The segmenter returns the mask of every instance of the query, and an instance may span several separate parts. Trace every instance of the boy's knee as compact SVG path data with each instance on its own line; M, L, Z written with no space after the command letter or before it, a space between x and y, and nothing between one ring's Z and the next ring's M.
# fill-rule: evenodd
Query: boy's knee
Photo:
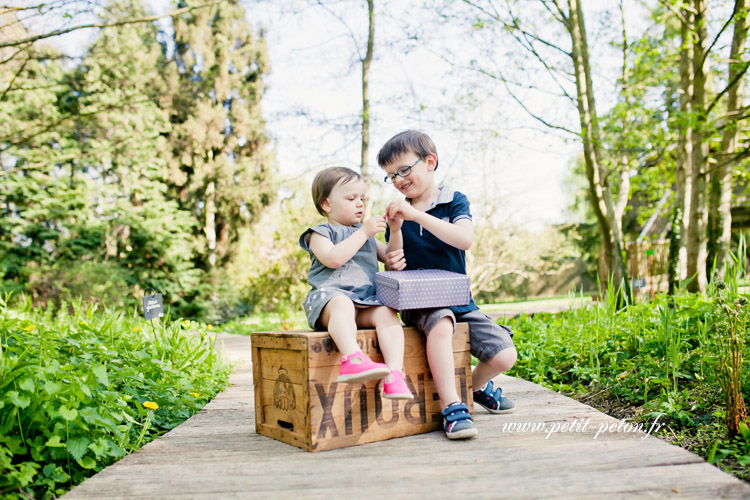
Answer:
M502 373L511 369L517 361L517 350L514 348L509 348L501 351L487 361L488 365L497 371Z

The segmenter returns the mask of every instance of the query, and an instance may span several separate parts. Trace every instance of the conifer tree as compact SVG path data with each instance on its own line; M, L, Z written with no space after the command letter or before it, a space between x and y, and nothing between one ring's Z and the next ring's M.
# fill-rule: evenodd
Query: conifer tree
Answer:
M197 285L201 274L192 264L195 252L192 237L194 222L190 213L180 209L176 201L168 198L162 176L166 169L165 153L168 149L166 138L171 130L167 112L161 109L162 99L167 90L160 71L166 60L157 39L157 29L153 24L145 23L103 29L78 71L81 87L85 88L101 110L86 122L79 121L79 125L91 138L79 142L86 147L82 152L101 184L95 200L102 224L102 258L111 261L128 270L129 283L136 294L145 287L153 287L164 294L168 301L175 302L189 289ZM112 18L148 15L139 0L116 0L108 6Z
M192 212L199 224L195 232L201 254L197 264L205 270L222 266L232 258L241 228L250 226L274 197L273 176L275 168L267 149L260 100L264 90L262 76L268 65L263 36L255 36L245 17L244 8L235 0L229 0L211 8L197 10L174 18L174 60L165 71L171 86L171 153L168 177L172 192L183 208ZM184 7L191 3L183 1L177 7Z
M55 61L56 53L49 51L49 59L40 58L41 51L25 63L18 60L0 67L2 74L11 74L24 91L10 90L0 104L0 117L8 126L8 134L0 139L3 151L0 196L0 254L4 266L0 271L6 288L26 289L42 301L60 298L60 294L107 294L108 289L119 297L101 297L122 304L136 299L147 285L159 289L171 303L180 301L180 294L198 284L202 271L194 269L193 222L191 212L181 211L176 201L168 199L163 178L166 167L164 156L171 127L167 114L160 109L160 96L165 92L160 69L165 63L155 26L145 23L103 29L78 66L66 71ZM108 5L109 16L146 15L140 0L116 0Z

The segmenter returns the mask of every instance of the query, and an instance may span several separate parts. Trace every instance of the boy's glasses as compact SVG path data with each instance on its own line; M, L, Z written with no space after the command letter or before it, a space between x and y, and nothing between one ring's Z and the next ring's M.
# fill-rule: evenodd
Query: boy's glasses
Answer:
M415 165L421 161L421 158L409 166L403 166L398 169L395 174L389 174L385 176L384 181L389 184L392 184L395 180L397 176L404 178L410 175L412 169Z

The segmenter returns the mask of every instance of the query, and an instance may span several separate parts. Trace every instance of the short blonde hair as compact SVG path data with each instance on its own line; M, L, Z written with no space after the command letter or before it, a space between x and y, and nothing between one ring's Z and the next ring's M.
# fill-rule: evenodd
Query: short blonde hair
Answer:
M312 196L316 209L321 215L326 216L325 212L322 208L322 204L329 196L333 188L340 183L345 184L353 180L362 180L361 174L351 169L344 167L329 167L319 172L315 177L312 184Z

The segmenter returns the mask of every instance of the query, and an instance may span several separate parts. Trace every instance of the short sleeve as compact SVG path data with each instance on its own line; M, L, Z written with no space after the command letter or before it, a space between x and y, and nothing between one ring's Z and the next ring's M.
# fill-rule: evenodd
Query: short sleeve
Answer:
M333 235L332 230L330 226L326 224L322 224L311 228L309 228L300 236L299 241L300 246L305 250L310 253L311 251L309 247L310 237L313 232L317 233L333 241Z
M462 193L456 191L450 207L450 222L455 223L460 220L466 219L470 221L473 219L470 210L470 203L467 197Z

